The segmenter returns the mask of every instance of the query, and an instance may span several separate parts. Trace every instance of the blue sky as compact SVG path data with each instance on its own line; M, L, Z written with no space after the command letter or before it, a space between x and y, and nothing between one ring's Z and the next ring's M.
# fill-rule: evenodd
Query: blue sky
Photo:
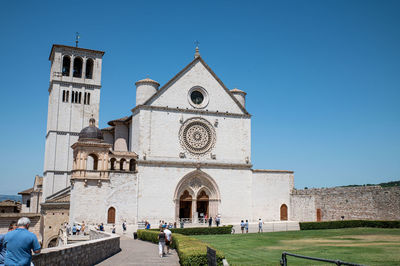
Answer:
M43 164L50 64L48 57L52 44L74 45L74 32L81 32L80 47L107 51L104 55L100 112L100 126L106 126L107 121L130 114L135 102L135 82L148 75L163 85L193 59L195 39L200 41L200 54L229 89L236 87L247 92L247 109L252 115L252 160L254 168L295 170L295 184L296 188L323 187L353 184L377 183L400 179L400 1L327 1L85 1L2 1L0 11L0 69L1 113L0 194L13 194L32 186L34 174L42 174Z

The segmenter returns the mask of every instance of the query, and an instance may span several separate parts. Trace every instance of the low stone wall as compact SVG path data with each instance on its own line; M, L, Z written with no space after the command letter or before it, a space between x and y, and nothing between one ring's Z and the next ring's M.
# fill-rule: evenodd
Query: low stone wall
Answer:
M35 266L50 265L93 265L119 252L120 250L120 238L118 235L94 231L91 230L91 235L96 239L59 247L43 249L41 253L37 255L34 255L32 261Z
M342 220L342 216L344 220L400 220L400 187L361 186L359 187L342 187L296 190L293 191L291 200L293 209L296 210L293 214L292 219L300 221L317 221L317 210L319 209L321 221Z

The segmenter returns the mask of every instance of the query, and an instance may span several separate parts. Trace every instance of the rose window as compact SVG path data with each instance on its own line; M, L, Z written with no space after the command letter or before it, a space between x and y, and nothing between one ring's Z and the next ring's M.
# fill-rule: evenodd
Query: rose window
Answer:
M185 122L182 126L180 134L181 142L182 146L190 152L194 154L203 154L209 151L213 146L215 142L215 132L212 126L206 120L199 118L194 118L196 119L191 119Z

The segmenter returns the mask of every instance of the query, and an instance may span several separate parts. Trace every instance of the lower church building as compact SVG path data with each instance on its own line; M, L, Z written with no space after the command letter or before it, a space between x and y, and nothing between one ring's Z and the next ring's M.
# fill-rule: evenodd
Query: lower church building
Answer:
M52 210L52 205L72 223L99 224L122 224L125 220L128 225L137 226L138 222L146 220L154 225L160 220L171 222L183 221L196 223L207 217L220 217L223 223L238 223L241 219L272 221L291 220L290 194L294 187L293 172L284 170L253 170L251 159L251 116L246 109L246 93L238 89L228 89L202 58L197 47L194 59L162 87L154 80L147 78L136 82L136 101L126 116L108 122L109 127L101 129L97 127L99 116L102 59L105 52L62 45L53 45L49 58L51 62L48 116L44 166L42 202L46 215L60 213ZM45 233L44 241L50 242L52 238ZM65 199L69 199L69 209L67 212ZM56 218L58 224L63 218Z

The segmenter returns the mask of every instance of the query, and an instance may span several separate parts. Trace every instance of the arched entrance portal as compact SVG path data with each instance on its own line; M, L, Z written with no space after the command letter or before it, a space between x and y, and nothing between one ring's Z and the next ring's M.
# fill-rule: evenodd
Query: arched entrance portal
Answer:
M179 218L192 218L191 216L192 198L188 191L186 189L180 198L179 209Z
M195 170L182 178L179 182L176 188L174 198L176 208L175 215L176 219L188 218L195 222L207 215L207 217L214 217L218 214L218 209L220 201L220 195L218 187L215 181L206 173L200 170Z

